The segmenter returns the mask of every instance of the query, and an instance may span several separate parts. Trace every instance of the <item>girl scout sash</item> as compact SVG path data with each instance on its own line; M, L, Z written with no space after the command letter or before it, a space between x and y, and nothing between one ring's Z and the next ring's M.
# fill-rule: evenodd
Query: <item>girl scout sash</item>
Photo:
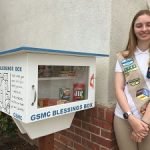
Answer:
M146 107L149 102L150 98L150 91L147 86L143 76L140 69L134 56L131 58L125 58L123 57L121 52L117 54L117 57L124 74L126 84L127 84L129 92L130 93L133 100L137 108L141 114L144 114Z

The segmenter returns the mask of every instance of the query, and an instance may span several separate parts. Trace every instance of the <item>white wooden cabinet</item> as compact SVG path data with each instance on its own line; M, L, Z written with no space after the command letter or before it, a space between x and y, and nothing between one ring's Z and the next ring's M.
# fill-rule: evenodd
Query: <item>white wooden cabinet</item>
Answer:
M94 107L95 99L95 73L96 57L88 55L87 56L58 53L46 52L48 53L38 52L38 53L31 50L20 50L22 51L12 52L7 53L4 55L0 55L0 111L12 116L22 133L26 133L32 138L37 138L37 137L56 132L69 127L72 121L75 112L87 109ZM36 131L42 128L42 131Z

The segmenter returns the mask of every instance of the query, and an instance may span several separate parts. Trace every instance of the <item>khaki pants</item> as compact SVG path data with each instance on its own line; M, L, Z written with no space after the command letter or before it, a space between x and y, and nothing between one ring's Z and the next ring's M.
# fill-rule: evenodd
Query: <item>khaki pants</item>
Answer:
M150 134L146 137L145 137L141 143L137 143L131 140L130 137L132 130L127 120L125 120L115 116L114 119L114 128L115 134L117 141L118 146L120 150L150 150Z

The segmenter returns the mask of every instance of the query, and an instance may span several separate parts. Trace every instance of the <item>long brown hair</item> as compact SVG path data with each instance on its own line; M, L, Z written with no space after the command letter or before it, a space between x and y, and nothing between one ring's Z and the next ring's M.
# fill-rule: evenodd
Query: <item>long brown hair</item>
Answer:
M138 43L137 42L137 38L135 34L134 29L135 22L139 16L141 16L145 14L149 16L150 16L150 10L140 10L134 17L132 21L131 28L130 26L129 38L128 43L126 47L126 50L128 50L128 53L125 54L128 54L124 57L129 57L133 56L134 52L136 49L136 47Z

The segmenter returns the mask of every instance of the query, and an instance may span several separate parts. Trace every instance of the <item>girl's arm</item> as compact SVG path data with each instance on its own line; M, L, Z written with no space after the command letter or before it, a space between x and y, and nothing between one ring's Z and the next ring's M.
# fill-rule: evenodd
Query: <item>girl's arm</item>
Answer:
M149 125L150 128L150 103L149 103L146 108L146 110L142 118L142 121Z
M124 95L125 81L124 76L122 72L116 72L115 75L115 88L117 100L123 112L130 112L131 110L128 104L125 94Z

